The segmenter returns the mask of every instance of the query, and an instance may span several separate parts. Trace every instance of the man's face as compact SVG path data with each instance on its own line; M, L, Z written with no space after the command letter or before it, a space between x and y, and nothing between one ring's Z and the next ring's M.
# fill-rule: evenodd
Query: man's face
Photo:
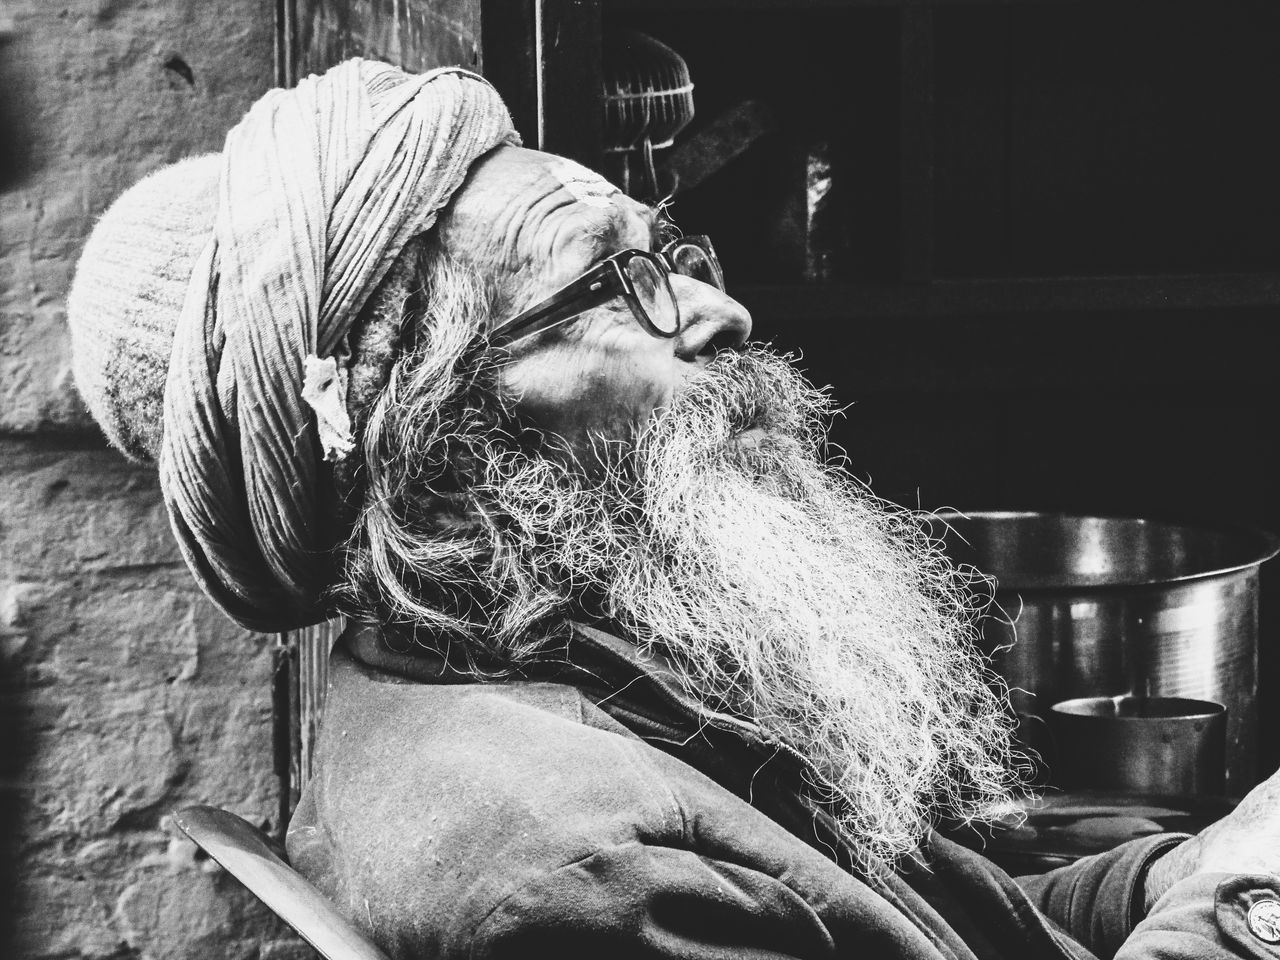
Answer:
M500 389L513 400L520 420L566 439L580 457L588 452L592 437L619 438L631 435L674 398L718 349L740 347L752 329L749 315L740 304L713 286L677 274L669 278L681 311L681 332L672 339L659 338L642 329L621 297L512 347L512 362L503 368ZM440 223L440 238L448 254L496 282L502 300L494 325L548 296L609 255L628 248L655 250L655 213L577 163L549 154L506 146L493 152L473 169Z
M350 574L368 609L430 643L461 636L469 649L514 665L538 658L567 616L604 620L643 648L668 655L691 697L752 720L808 762L812 798L833 810L858 862L869 869L907 853L938 815L987 816L1009 799L1008 719L974 649L972 576L943 558L921 519L876 497L824 458L822 439L831 402L784 358L759 345L741 347L751 327L745 310L714 287L680 276L671 278L684 321L678 337L663 340L642 330L620 299L513 347L510 359L476 341L475 333L545 298L602 258L627 247L652 248L653 213L578 166L538 152L504 149L489 157L471 176L440 225L445 255L432 260L416 352L402 358L370 421L365 464L371 480ZM522 420L569 439L579 457L566 463L553 443L537 443L510 427L511 404ZM600 436L623 439L615 459L583 456ZM498 282L498 307L485 280Z

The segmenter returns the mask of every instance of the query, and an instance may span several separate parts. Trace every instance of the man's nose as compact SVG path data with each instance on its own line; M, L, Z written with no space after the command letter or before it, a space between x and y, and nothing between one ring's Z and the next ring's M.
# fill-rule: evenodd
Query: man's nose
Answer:
M751 315L743 306L727 294L713 286L687 277L673 275L670 279L681 312L681 329L676 339L675 352L682 359L695 362L707 362L718 351L724 349L740 350L749 337L752 327Z

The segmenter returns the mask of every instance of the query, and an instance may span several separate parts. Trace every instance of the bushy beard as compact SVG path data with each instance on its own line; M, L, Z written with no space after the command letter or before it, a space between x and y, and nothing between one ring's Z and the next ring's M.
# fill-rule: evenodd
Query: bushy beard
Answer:
M705 703L735 711L799 753L812 769L811 796L832 811L861 868L873 871L912 850L935 817L985 817L1006 812L1012 799L1008 715L972 642L975 614L971 576L951 565L928 536L925 518L880 501L817 454L828 402L784 359L757 347L742 353L722 353L640 436L633 455L616 458L607 480L591 485L553 471L537 483L524 468L490 482L486 498L525 533L524 568L540 570L538 581L594 589L606 616L624 626L641 647L659 649L673 661L689 693ZM747 427L762 431L751 440L738 440Z
M377 493L436 504L417 516L416 527L400 529L389 552L381 532L363 546L377 556L381 617L424 631L437 643L453 638L495 662L517 663L540 656L565 612L580 614L586 597L591 611L622 625L643 650L659 650L672 661L689 694L709 706L748 718L806 760L809 798L832 813L857 865L868 873L892 865L941 817L983 819L1008 812L1013 796L1009 718L976 649L973 576L951 565L928 534L927 518L880 501L820 455L829 402L785 360L764 348L722 353L635 437L601 438L593 455L605 468L588 470L521 437L504 416L474 398L479 384L492 382L482 349L453 395L443 386L465 366L463 349L445 371L423 376L421 363L402 385L432 399L434 433L470 475L461 494L440 494L443 460L410 443L419 481ZM405 403L370 428L402 430L401 411L423 424L421 404ZM440 521L438 508L462 496L467 522ZM449 339L450 320L436 317L435 346ZM413 521L412 508L394 508Z

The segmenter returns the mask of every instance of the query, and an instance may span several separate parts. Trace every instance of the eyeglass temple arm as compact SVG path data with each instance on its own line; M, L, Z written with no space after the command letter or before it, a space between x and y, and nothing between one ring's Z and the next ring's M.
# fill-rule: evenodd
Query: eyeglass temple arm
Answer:
M494 343L512 342L517 339L524 339L567 320L607 301L626 288L621 273L612 261L607 261L563 287L544 300L500 325L490 333L490 341Z

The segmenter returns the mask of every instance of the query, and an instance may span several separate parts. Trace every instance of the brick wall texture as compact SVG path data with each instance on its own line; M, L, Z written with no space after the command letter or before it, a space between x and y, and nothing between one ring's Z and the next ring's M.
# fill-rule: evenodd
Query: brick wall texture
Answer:
M301 958L311 955L304 946L175 830L168 814L189 803L211 802L274 829L276 795L271 766L269 674L272 638L249 634L224 619L196 589L171 540L153 469L132 466L104 444L71 386L64 302L76 257L94 219L123 188L166 161L219 147L226 131L272 81L273 2L263 0L0 0L0 696L0 958Z

